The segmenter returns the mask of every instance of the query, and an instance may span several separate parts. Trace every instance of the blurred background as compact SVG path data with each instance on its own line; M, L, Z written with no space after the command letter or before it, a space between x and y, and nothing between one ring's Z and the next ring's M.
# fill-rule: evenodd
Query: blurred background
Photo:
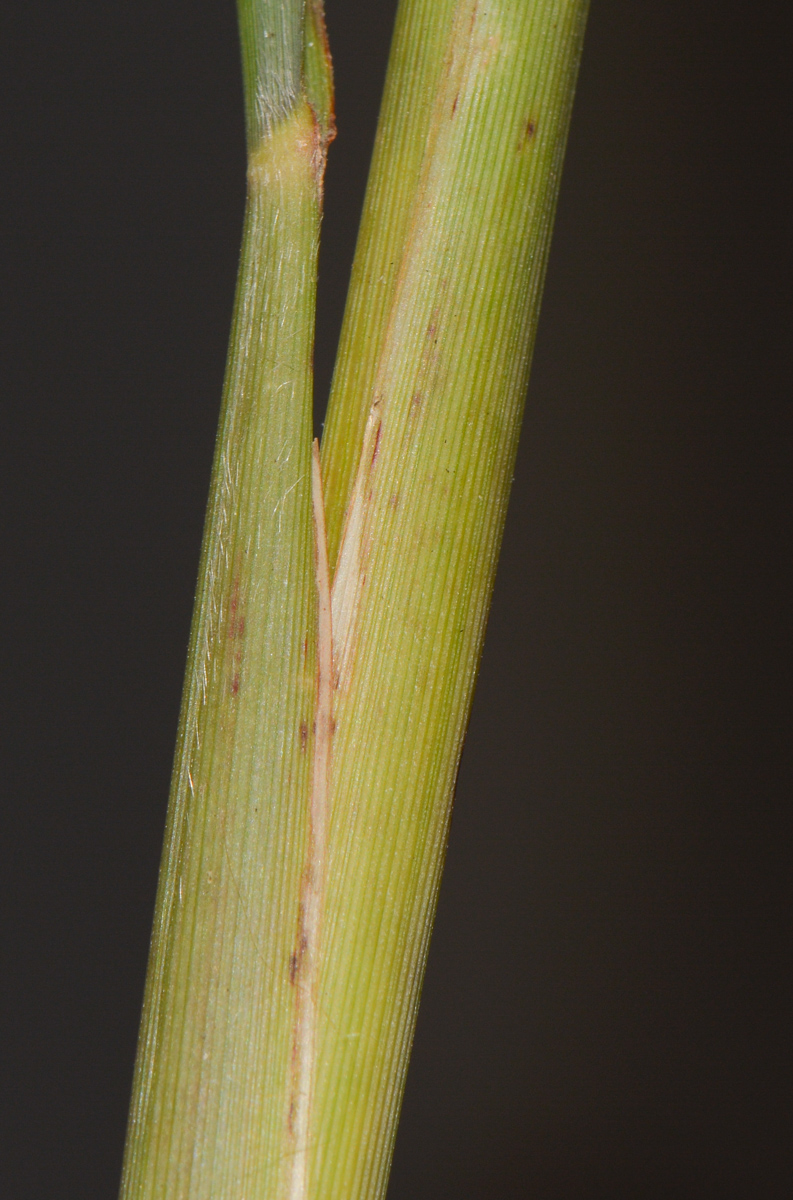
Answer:
M790 33L786 6L754 0L593 0L502 562L459 791L388 1200L775 1200L792 1194L789 611L782 579L788 541L791 358ZM243 204L245 154L233 0L139 0L134 4L31 0L5 6L0 20L3 167L2 306L3 811L2 1130L0 1193L11 1200L114 1198L117 1187L184 660L228 332ZM328 167L317 347L317 423L327 394L393 17L392 0L327 0L339 129Z

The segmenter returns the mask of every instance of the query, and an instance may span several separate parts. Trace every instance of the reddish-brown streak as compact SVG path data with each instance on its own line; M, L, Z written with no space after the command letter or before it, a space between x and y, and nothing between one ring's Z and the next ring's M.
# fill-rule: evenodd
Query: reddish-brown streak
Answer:
M459 98L459 92L455 95L452 106L451 111L452 116L455 114Z
M371 466L374 466L379 450L382 428L382 421L379 422L376 430L374 447L371 459Z
M319 120L318 112L310 102L308 107L311 115L312 123L311 140L312 144L311 157L311 165L320 201L322 200L328 144L336 137L335 113L331 102L326 129L323 133Z
M307 723L304 719L300 724L299 734L300 736L300 749L302 753L305 753L307 745L308 735L308 727Z
M332 69L332 62L326 24L324 17L324 6L321 0L312 0L311 6L314 14L317 28L321 42L323 56L329 69ZM332 87L331 89L328 119L329 125L327 139L328 143L336 137L335 112L335 95Z

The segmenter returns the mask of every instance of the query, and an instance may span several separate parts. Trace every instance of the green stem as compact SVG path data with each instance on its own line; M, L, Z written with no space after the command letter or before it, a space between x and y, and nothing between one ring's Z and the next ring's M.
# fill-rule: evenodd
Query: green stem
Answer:
M329 548L334 571L332 602L336 693L319 1063L316 1091L315 1196L351 1200L380 1197L385 1187L444 850L457 765L466 726L509 491L585 18L587 0L402 0L323 445Z
M385 1188L447 833L455 775L470 704L506 507L586 11L586 0L401 0L382 116L322 450L325 493L311 445L311 363L317 246L325 149L333 131L330 79L319 0L240 0L250 181L239 283L157 906L122 1189L125 1200L378 1200Z
M296 1003L290 967L295 951L307 846L316 679L316 601L312 521L311 448L312 356L321 181L330 117L329 76L319 70L315 40L320 10L309 12L305 56L311 66L311 84L303 89L304 13L299 3L240 4L249 142L248 200L222 415L214 468L149 966L121 1193L124 1199L276 1196L283 1188L290 1145Z

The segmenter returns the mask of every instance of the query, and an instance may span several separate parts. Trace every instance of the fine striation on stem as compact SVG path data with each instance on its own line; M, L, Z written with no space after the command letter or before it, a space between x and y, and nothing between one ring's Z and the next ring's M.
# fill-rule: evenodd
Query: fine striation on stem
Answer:
M401 0L322 448L334 625L335 715L318 1064L311 1176L313 1197L327 1200L379 1200L385 1189L446 840L455 777L473 690L510 484L586 13L586 0Z
M317 251L325 151L332 132L332 102L320 3L313 0L240 0L249 159L242 253L157 900L123 1173L121 1200L261 1200L284 1195L285 1167L294 1148L288 1125L295 1083L294 1052L310 1078L314 1075L315 1015L297 1028L293 960L298 923L305 924L315 964L319 898L307 883L306 861L324 841L321 762L327 762L327 719L317 714L319 676L330 655L316 634L327 626L327 586L317 602L318 563L324 562L324 536L312 538L312 368ZM316 965L305 976L314 1010Z
M308 1200L312 1103L315 1083L318 1022L318 994L323 910L326 884L329 776L333 728L332 634L330 584L319 450L318 441L314 441L312 453L312 489L317 605L317 680L313 754L306 861L300 893L297 941L290 962L290 979L295 989L295 1011L292 1047L292 1078L289 1101L286 1200Z
M311 357L322 174L333 122L329 67L320 0L239 0L249 159L244 242L155 919L122 1187L122 1200L379 1200L385 1190L445 845L456 771L468 716L509 490L588 0L402 0L320 459L311 442Z

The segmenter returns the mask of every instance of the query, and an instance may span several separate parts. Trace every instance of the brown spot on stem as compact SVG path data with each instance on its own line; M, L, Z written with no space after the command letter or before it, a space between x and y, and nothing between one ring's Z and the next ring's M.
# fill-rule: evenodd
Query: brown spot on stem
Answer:
M242 603L240 579L236 577L233 582L229 603L229 619L227 635L232 640L243 638L245 631L245 618L242 609Z
M438 324L440 312L440 307L435 307L430 317L429 323L427 327L426 338L436 344L437 340Z
M307 723L304 719L300 724L299 732L300 740L300 749L302 753L305 753L307 747L308 735L308 727Z
M234 697L239 693L240 687L240 681L239 676L235 675L231 682L231 693Z
M533 138L536 132L537 124L534 118L530 116L526 121L518 145L518 152L522 152Z
M455 96L452 104L451 111L453 117L457 108L459 97L459 91Z
M302 926L303 922L302 911L300 919L301 927L296 948L290 956L289 965L289 980L291 985L295 986L301 971L304 957L307 946L307 938Z

